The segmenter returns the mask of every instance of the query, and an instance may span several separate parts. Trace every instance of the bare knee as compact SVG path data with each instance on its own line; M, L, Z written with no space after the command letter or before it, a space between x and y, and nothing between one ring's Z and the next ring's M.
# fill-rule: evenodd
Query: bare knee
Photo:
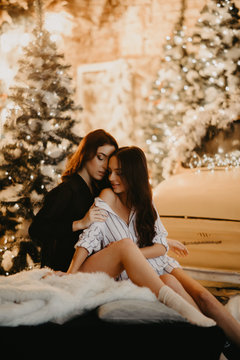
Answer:
M128 238L124 238L118 241L114 242L115 248L117 252L120 256L120 258L122 258L129 254L131 254L134 252L139 251L138 247L137 246L133 241L132 239Z
M133 240L129 238L124 238L114 243L119 250L127 251L126 250L130 248L128 247L133 247L137 245L133 242Z

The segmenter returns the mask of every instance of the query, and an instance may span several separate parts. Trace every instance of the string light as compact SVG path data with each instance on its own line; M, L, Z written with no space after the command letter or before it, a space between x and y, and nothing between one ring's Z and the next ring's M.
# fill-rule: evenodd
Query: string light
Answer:
M213 169L223 167L225 168L240 167L240 151L238 150L233 151L228 153L223 153L223 149L219 148L217 153L213 155L203 154L203 156L198 155L195 151L189 159L188 159L184 165L192 169L195 168L204 168Z

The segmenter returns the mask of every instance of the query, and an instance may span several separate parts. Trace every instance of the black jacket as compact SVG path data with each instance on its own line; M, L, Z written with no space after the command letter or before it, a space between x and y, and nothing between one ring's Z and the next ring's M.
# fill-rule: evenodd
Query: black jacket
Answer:
M73 174L68 180L63 182L53 189L46 195L43 206L34 218L29 228L29 234L32 240L41 246L41 266L47 266L55 270L67 271L68 268L75 250L74 246L77 241L81 231L72 232L72 225L73 221L82 219L93 203L94 197L98 195L97 189L95 189L95 195L91 193L89 188L83 179L77 174Z

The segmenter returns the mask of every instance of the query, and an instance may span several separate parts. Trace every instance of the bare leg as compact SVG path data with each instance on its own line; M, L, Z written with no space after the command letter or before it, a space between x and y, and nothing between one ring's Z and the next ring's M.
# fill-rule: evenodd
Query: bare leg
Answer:
M164 284L159 278L157 274L146 260L141 252L131 239L126 238L116 242L110 243L112 244L86 259L80 268L80 271L85 272L91 272L102 271L115 278L125 269L127 271L128 275L132 282L139 286L143 286L148 287L157 297L160 289Z
M165 275L161 275L160 278L164 283L165 284L171 288L177 293L180 295L193 306L199 310L199 308L195 301L193 299L184 288L180 282L178 281L176 277L170 274L163 274Z
M148 287L158 298L161 302L180 313L184 317L193 323L202 326L212 326L216 324L213 320L206 317L199 311L169 287L165 285L143 255L139 248L133 242L131 239L123 239L113 243L109 246L88 258L80 267L79 271L86 272L94 272L101 271L106 273L115 278L118 275L125 269L129 277L135 285Z
M171 274L175 276L180 282L188 293L191 295L198 305L201 310L206 316L210 317L215 320L218 326L222 328L228 338L235 343L240 347L240 326L239 322L235 319L233 317L228 311L211 293L195 280L189 277L182 269L178 268L173 270Z

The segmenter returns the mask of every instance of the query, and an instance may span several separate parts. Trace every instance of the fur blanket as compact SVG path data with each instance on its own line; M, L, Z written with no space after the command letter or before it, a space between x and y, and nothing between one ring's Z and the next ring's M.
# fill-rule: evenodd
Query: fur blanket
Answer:
M102 273L97 273L91 274L81 273L59 277L54 274L43 279L43 276L50 270L45 268L43 269L36 269L29 271L25 271L6 277L0 275L0 326L37 325L49 321L61 324L75 316L95 308L104 303L120 299L139 299L149 301L157 301L155 295L147 288L142 288L135 285L129 280L117 282L106 274Z

